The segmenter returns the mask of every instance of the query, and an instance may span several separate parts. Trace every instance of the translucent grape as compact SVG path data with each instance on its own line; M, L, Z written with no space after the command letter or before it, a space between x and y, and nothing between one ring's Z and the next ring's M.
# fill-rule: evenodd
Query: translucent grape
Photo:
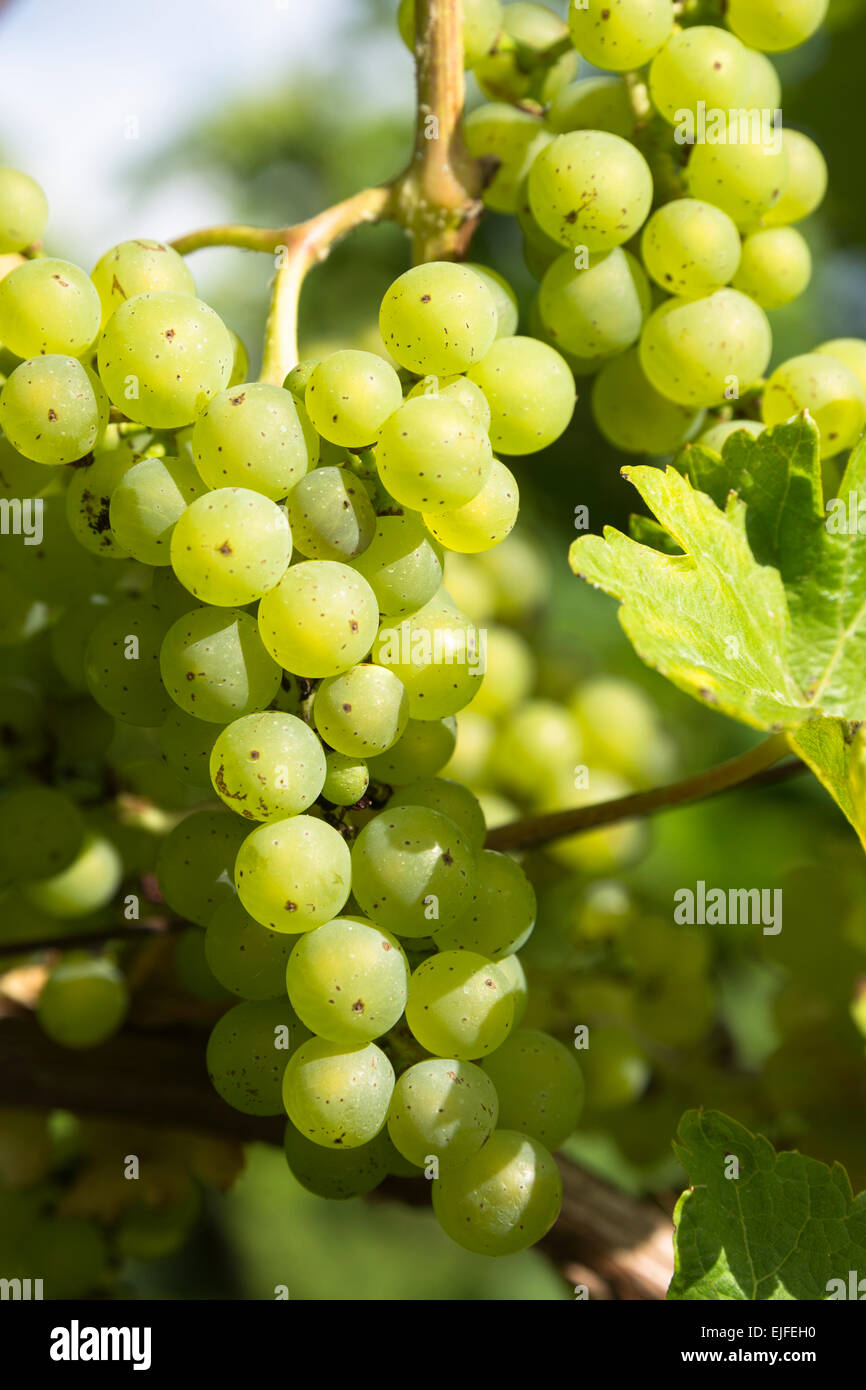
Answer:
M451 716L436 720L421 720L410 718L400 739L385 753L368 761L368 771L371 778L395 785L401 785L417 778L433 776L445 767L453 752L456 740L456 722Z
M383 358L372 353L355 350L344 350L330 355L316 366L309 377L305 397L306 408L311 422L320 435L334 444L354 449L368 446L374 442L384 422L402 404L402 388L396 372Z
M489 267L473 262L464 262L464 264L483 280L490 290L494 300L497 317L497 337L511 336L517 331L519 316L519 307L517 297L512 287L504 277Z
M407 1068L397 1080L388 1115L388 1130L395 1147L410 1162L423 1167L432 1156L438 1159L440 1171L457 1167L472 1157L488 1139L497 1123L498 1103L495 1087L479 1066L464 1060L431 1058Z
M139 238L123 242L111 248L102 255L92 270L90 278L98 294L102 309L103 326L119 306L136 295L150 291L171 291L195 295L196 291L195 283L184 259L170 246L152 239Z
M520 949L528 939L535 925L537 908L535 890L519 864L507 855L484 849L478 856L475 867L474 897L468 911L456 925L439 928L433 935L439 951L468 950L495 961Z
M598 1110L609 1110L632 1104L648 1086L651 1073L646 1057L637 1044L627 1033L618 1028L593 1029L588 1049L581 1054L585 1075L587 1104Z
M318 461L319 443L302 403L282 388L264 383L248 383L235 386L215 396L196 419L192 437L192 452L200 475L211 488L228 486L248 487L276 501L283 499Z
M297 1050L286 1068L283 1085L283 1101L290 1120L305 1137L325 1147L353 1149L368 1143L383 1129L394 1085L394 1071L386 1055L374 1044L352 1048L320 1038L312 1038Z
M141 293L119 306L109 320L100 339L98 356L99 374L113 404L128 416L155 428L172 429L191 424L208 403L227 386L235 354L230 333L218 315L207 305L189 294L169 291Z
M229 808L247 819L268 822L294 815L307 809L321 793L325 771L325 755L315 733L301 720L289 714L267 711L249 715L230 724L217 735L210 758L211 779L218 795Z
M205 937L205 954L209 968L220 984L233 993L249 1000L284 998L285 993L286 969L294 938L268 930L248 915L237 897L231 896L218 907L209 921Z
M779 226L799 222L816 210L824 199L828 182L828 172L826 162L820 149L808 136L786 127L782 132L782 147L786 162L787 175L781 197L764 214L762 220L764 226Z
M374 593L365 579L348 566L331 561L310 561L293 566L285 574L279 584L266 595L259 607L259 628L265 648L287 670L296 675L313 678L337 675L363 659L373 643L378 621L378 607Z
M495 458L488 476L480 492L468 503L459 508L424 518L432 534L444 545L455 551L463 553L478 553L497 545L509 535L516 522L519 511L519 490L513 473Z
M537 156L551 141L550 134L539 117L505 103L496 102L478 107L466 116L464 126L465 141L470 154L475 157L498 161L498 166L481 194L485 205L493 211L513 214L517 209L521 188Z
M127 442L114 442L114 447L99 448L90 462L84 462L75 469L66 492L67 519L73 534L85 548L98 555L114 558L123 558L127 553L112 530L110 523L110 500L114 491L134 464L136 456L132 447Z
M74 1049L94 1047L104 1042L118 1030L128 1010L128 995L123 975L109 959L80 955L69 955L55 967L43 986L37 1007L37 1019L44 1033L61 1046Z
M862 431L866 420L866 395L857 377L840 361L824 354L813 353L794 357L777 368L768 381L762 397L762 419L767 426L778 425L804 410L808 410L819 429L821 456L827 459L851 447Z
M770 213L784 195L788 180L788 158L784 141L779 147L775 143L752 139L743 143L698 143L693 147L685 178L693 198L706 201L725 211L741 230L746 230Z
M482 848L486 835L486 826L483 813L476 797L470 789L451 779L430 777L416 780L399 788L393 795L389 803L390 808L401 806L426 806L448 817L457 825L472 848L477 851Z
M490 471L492 455L487 437L464 407L444 396L425 395L407 401L387 421L380 435L376 459L380 477L391 495L403 506L427 513L462 506L477 494Z
M592 253L610 250L629 240L641 227L650 209L653 190L652 176L644 158L635 147L618 136L606 132L578 130L557 136L537 157L530 171L528 188L530 205L534 216L544 231L567 247L584 246Z
M435 1055L469 1061L495 1051L505 1040L513 1025L514 1004L505 980L492 962L474 952L449 950L427 959L411 974L405 1020L421 1047Z
M375 533L369 545L353 559L353 566L367 581L372 589L380 611L399 617L419 609L435 595L441 586L443 573L441 546L435 541L416 512L408 511L399 515L386 515L377 517Z
M1 167L0 172L0 253L17 252L42 239L47 222L49 211L48 202L40 185L26 173L9 167Z
M582 1110L585 1090L583 1076L573 1054L553 1037L539 1031L519 1030L512 1033L500 1049L482 1065L495 1084L499 1102L499 1124L504 1128L518 1132L540 1142L550 1151L558 1150L575 1130Z
M607 254L591 257L587 268L576 268L573 255L568 252L557 258L544 274L539 291L539 309L547 334L556 346L586 359L606 358L627 348L637 341L644 321L651 309L651 292L645 272L635 257L618 247Z
M23 362L8 378L0 395L0 426L9 442L23 455L42 464L66 464L83 457L92 450L104 432L108 421L108 400L99 380L91 370L69 356L44 356Z
M280 686L280 668L264 647L254 618L240 609L195 608L179 618L166 633L159 654L161 676L169 695L182 710L203 720L224 724L235 718L262 710L270 704Z
M374 642L372 659L376 664L389 667L401 680L409 695L409 714L412 719L440 719L461 709L473 698L484 675L484 635L440 593L422 608L397 623L385 618Z
M708 109L728 111L746 108L751 84L751 67L741 42L737 37L714 25L697 25L673 33L653 59L649 75L650 94L657 109L670 124L678 125L687 114L696 115L700 101Z
M514 1028L518 1027L522 1021L526 1013L528 1002L528 984L526 974L519 956L513 953L499 959L496 964L501 976L506 979L510 995L514 1004Z
M173 529L170 544L171 563L177 577L200 601L222 607L242 606L259 598L274 588L287 569L291 558L292 538L285 509L259 493L243 488L224 488L206 493L191 503L178 519Z
M207 1069L212 1084L223 1100L242 1113L263 1116L282 1113L282 1080L287 1064L308 1035L286 998L249 1001L236 1005L220 1018L211 1033L207 1047Z
M490 54L475 62L474 73L483 92L490 97L512 102L533 101L546 106L559 90L574 77L578 64L577 55L569 48L567 27L556 13L548 6L523 0L513 0L503 9L503 28ZM559 53L558 57L549 56L552 49Z
M742 431L755 438L767 427L760 422L748 420L730 420L712 426L698 437L697 443L702 446L711 449L720 454L726 441L732 434Z
M501 0L463 0L462 27L465 67L471 68L488 53L501 29L503 14ZM400 33L407 47L413 50L415 34L415 0L400 0L398 23Z
M636 860L646 848L646 830L640 821L625 821L557 839L549 848L550 856L559 864L595 877L615 873ZM563 775L554 782L540 803L546 813L598 804L624 796L635 789L624 777L593 768L590 786L583 786L572 776Z
M519 336L498 340L482 362L468 374L483 391L490 405L492 418L490 440L494 448L508 455L521 455L536 452L546 447L562 435L570 422L575 402L574 378L564 359L551 347L532 338Z
M321 360L320 358L306 358L297 364L287 375L283 383L283 389L290 391L297 402L304 404L306 389L310 377Z
M691 297L708 295L730 282L740 261L741 243L736 226L728 215L710 203L688 198L679 198L662 206L652 214L642 233L641 252L646 269L655 281L670 294Z
M235 865L235 881L242 904L255 920L275 931L295 934L309 930L335 918L344 906L349 894L351 869L350 852L343 837L329 825L307 814L257 827L248 835L240 849Z
M123 872L123 862L117 849L105 836L88 834L79 852L68 866L51 877L27 884L27 896L41 911L54 918L69 918L86 917L109 904L120 886Z
M162 754L167 766L176 777L189 786L200 788L210 788L210 756L218 731L217 725L195 718L173 705L160 729L159 740Z
M739 269L733 279L733 287L747 295L765 309L778 309L799 297L807 288L811 278L812 260L807 242L793 227L785 227L761 229L747 237L743 243Z
M0 497L9 498L38 497L54 480L54 475L46 471L43 465L25 457L16 450L8 440L0 436Z
M626 139L633 133L636 119L629 100L627 87L621 78L606 76L584 78L564 88L554 98L547 116L547 124L557 135L578 129L606 131Z
M480 388L466 376L459 375L453 377L440 379L433 376L423 378L408 393L406 399L410 400L420 396L441 396L462 406L469 414L482 431L486 433L489 429L491 417L490 408L484 395Z
M293 948L285 976L289 997L300 1018L316 1035L345 1046L356 1047L380 1037L400 1020L406 1003L409 969L405 954L394 936L362 918L340 917L303 935Z
M534 1245L551 1227L559 1214L562 1198L562 1182L556 1163L548 1151L532 1139L512 1131L496 1130L481 1150L466 1163L452 1171L448 1170L433 1186L433 1207L439 1223L450 1238L466 1249L485 1255L510 1255Z
M610 361L600 372L593 385L592 400L593 415L602 434L615 447L631 453L657 455L677 452L700 429L704 414L679 404L660 394L648 380L642 368L638 349L634 349Z
M552 779L574 768L581 754L581 744L577 730L565 710L553 701L539 699L528 702L511 713L500 728L493 755L495 767L505 786L520 794L535 798L540 788Z
M113 716L127 723L153 728L163 722L170 708L160 673L160 651L166 628L165 620L159 611L145 601L133 599L112 606L94 629L86 647L85 666L88 688L100 706Z
M326 757L326 771L322 794L325 799L338 806L353 806L363 798L369 785L369 774L366 762L361 759L330 751Z
M734 33L746 44L756 49L772 52L786 51L802 44L816 31L826 17L829 0L787 0L781 5L778 0L729 0L726 19Z
M373 1140L358 1147L344 1150L326 1148L308 1139L289 1121L286 1126L284 1145L289 1169L300 1185L317 1196L331 1200L344 1200L369 1193L388 1175L391 1152L384 1130Z
M69 798L52 788L35 786L11 791L0 800L0 877L22 881L46 878L64 869L71 863L81 847L84 834L84 823L78 808Z
M842 362L856 377L866 392L866 341L859 339L836 339L825 343L815 349L815 353L828 355Z
M352 560L365 551L376 534L377 518L368 493L362 481L346 468L321 466L310 473L295 486L288 498L287 508L294 545L303 555L316 560Z
M487 625L487 670L485 679L471 706L471 713L498 718L520 704L529 696L537 678L537 662L527 639L511 628L498 625Z
M217 908L233 897L232 872L237 854L248 833L248 826L221 808L197 811L187 816L173 828L161 843L155 864L161 894L175 913L202 927L206 927Z
M142 459L125 472L110 496L109 513L110 529L120 547L140 562L152 566L168 565L170 561L170 541L175 524L190 503L205 494L206 488L193 464L184 458L167 456Z
M494 340L497 330L496 304L488 285L474 272L461 265L449 262L430 262L413 267L398 278L385 294L380 311L380 330L387 349L400 365L420 374L448 375L462 372L484 357Z
M19 357L28 358L46 354L62 354L77 358L90 347L99 331L101 310L98 295L86 273L69 261L41 257L21 264L0 280L0 341Z
M367 664L354 667L339 675L324 680L316 692L313 710L316 727L323 740L338 752L348 755L366 757L385 752L395 743L405 728L409 715L409 701L405 688L393 671L381 666Z
M674 10L671 0L587 0L569 7L569 29L574 46L586 61L597 67L618 72L641 67L652 59L671 34L674 26Z
M760 380L770 359L773 338L765 313L750 299L734 289L724 289L699 300L671 299L655 310L646 324L640 346L640 364L653 387L671 400L694 409L719 405L729 398L732 386L740 396Z
M781 107L782 95L780 78L772 62L764 54L747 47L746 51L750 66L751 79L748 102L750 109L757 109L774 113Z
M384 928L403 938L427 937L434 928L452 925L461 919L470 905L475 876L473 848L453 821L429 807L404 806L385 810L363 827L352 848L352 892L364 913Z

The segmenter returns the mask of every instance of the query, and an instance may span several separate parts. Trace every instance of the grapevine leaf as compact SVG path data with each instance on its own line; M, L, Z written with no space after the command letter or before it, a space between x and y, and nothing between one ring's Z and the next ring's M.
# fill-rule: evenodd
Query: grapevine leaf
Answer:
M855 1296L858 1281L866 1276L866 1191L854 1198L847 1172L838 1164L831 1167L794 1151L777 1153L763 1136L755 1135L723 1113L692 1111L683 1115L674 1148L689 1177L690 1187L681 1197L675 1213L675 1273L667 1295L672 1300L824 1300Z
M809 720L786 736L793 751L806 763L824 787L828 790L858 833L866 849L866 743L863 736L866 725L859 726L861 733L856 735L857 726L846 721L834 719Z

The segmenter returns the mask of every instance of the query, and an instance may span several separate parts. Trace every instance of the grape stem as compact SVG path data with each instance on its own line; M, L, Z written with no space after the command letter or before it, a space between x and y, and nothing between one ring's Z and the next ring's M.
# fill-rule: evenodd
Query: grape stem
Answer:
M486 848L503 851L533 848L564 837L704 800L747 784L751 787L773 784L804 773L808 769L798 758L779 768L775 766L791 751L784 733L773 736L747 752L704 772L669 785L588 806L570 809L520 820L497 828L488 833Z

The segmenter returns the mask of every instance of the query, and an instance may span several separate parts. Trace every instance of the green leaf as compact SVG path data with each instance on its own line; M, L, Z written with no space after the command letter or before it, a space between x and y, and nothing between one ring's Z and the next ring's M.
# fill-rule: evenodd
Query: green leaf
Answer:
M834 798L858 833L866 849L866 742L864 736L866 725L858 726L839 719L810 720L788 735L788 741L794 751L809 767L825 788Z
M674 1300L829 1300L834 1297L850 1297L851 1271L856 1281L866 1278L866 1192L854 1198L846 1171L837 1163L832 1167L793 1151L776 1153L768 1141L719 1112L689 1111L683 1116L674 1149L692 1184L680 1199L675 1214L675 1273L667 1296ZM833 1280L842 1280L843 1294Z

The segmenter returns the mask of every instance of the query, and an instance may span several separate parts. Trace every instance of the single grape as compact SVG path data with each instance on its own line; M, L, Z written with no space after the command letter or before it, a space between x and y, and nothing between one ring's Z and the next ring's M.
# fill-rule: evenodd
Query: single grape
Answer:
M390 668L399 678L409 695L409 713L411 718L436 720L457 712L471 701L484 677L485 661L483 630L478 629L440 592L430 602L410 616L401 620L384 619L373 644L372 659L376 664Z
M305 1137L325 1147L352 1149L369 1143L383 1129L394 1085L394 1071L385 1053L373 1043L352 1048L320 1038L312 1038L295 1051L286 1068L283 1085L283 1101L290 1120Z
M719 405L731 397L732 388L740 396L761 380L770 358L773 338L765 313L750 299L734 289L724 289L698 300L670 299L653 312L645 327L640 346L640 365L653 387L671 400L694 409Z
M407 511L397 515L384 515L376 518L375 533L370 543L360 554L353 557L352 565L367 581L372 589L380 611L398 617L415 611L431 600L441 587L443 573L442 548L431 535L417 512Z
M747 142L699 143L693 147L686 173L686 181L692 197L713 204L728 214L740 230L748 230L758 221L767 217L783 197L789 180L787 147L784 141L779 145L774 142L752 139Z
M469 908L475 884L474 856L471 846L453 820L426 806L403 806L381 812L361 830L352 848L352 893L364 913L387 930L401 937L427 937L434 929L457 924Z
M465 67L472 68L485 56L492 47L502 26L503 14L501 0L463 0L462 19L462 31ZM398 27L404 42L411 52L415 41L415 0L400 0L398 15Z
M407 401L387 421L380 435L376 457L377 467L383 484L402 506L428 513L455 508L471 500L480 490L490 470L492 456L488 438L462 405L443 396L424 395Z
M482 1064L486 1073L494 1081L499 1101L499 1126L524 1134L541 1143L551 1152L561 1147L575 1130L583 1107L585 1086L582 1074L573 1054L554 1038L542 1032L530 1030L518 1030L512 1033L500 1049Z
M370 779L367 764L364 760L335 752L329 752L326 757L326 770L322 793L324 798L337 806L352 806L361 801L367 790Z
M578 65L577 55L569 48L567 27L557 13L548 6L524 0L513 0L503 9L502 30L489 54L474 63L474 74L483 92L493 98L511 102L534 101L545 107L561 88L575 77ZM551 57L551 50L560 55Z
M483 280L490 290L495 303L497 318L497 337L512 336L517 330L519 318L519 306L515 291L503 276L489 267L473 262L463 263Z
M835 339L821 345L814 350L817 354L828 355L839 361L851 371L859 381L866 392L866 341L859 339Z
M284 819L307 809L321 793L325 772L325 756L319 739L303 721L289 714L272 711L245 716L231 723L217 735L210 757L210 773L214 788L223 802L239 815L252 820L268 822Z
M537 452L552 443L562 435L570 422L576 398L573 376L564 359L551 347L532 338L520 336L499 339L483 361L468 374L480 386L490 404L492 417L490 440L494 448L508 455L520 455Z
M343 1150L327 1148L306 1138L292 1123L288 1122L285 1129L284 1145L289 1169L300 1185L314 1195L331 1200L344 1200L367 1194L379 1185L389 1172L391 1149L384 1130L372 1140L358 1147Z
M378 607L374 593L365 579L346 565L330 561L310 561L292 566L260 603L258 617L261 638L267 651L287 670L296 675L312 678L333 676L349 669L367 654L375 637L378 618Z
M295 486L288 498L287 507L293 542L297 550L306 557L316 560L352 561L369 547L376 533L377 519L369 494L362 481L346 468L322 466L315 469Z
M502 1129L495 1131L479 1152L458 1168L445 1171L433 1188L434 1211L443 1230L459 1245L479 1255L510 1255L534 1245L551 1228L559 1213L562 1200L562 1182L556 1163L548 1151L534 1140L516 1132Z
M102 255L92 270L90 278L98 294L102 307L102 327L119 306L136 295L150 291L171 291L195 295L196 291L195 283L184 259L169 245L152 239L138 238L123 242L111 248Z
M385 346L400 365L420 374L445 375L462 372L484 357L493 343L497 330L497 306L488 285L473 271L452 262L430 262L413 267L398 278L385 294L380 311L380 329Z
M37 1020L44 1033L60 1046L78 1049L94 1047L106 1041L120 1028L127 1011L129 1002L124 976L109 959L76 954L69 955L54 968L42 988L37 1007Z
M64 869L74 860L83 842L85 825L78 807L66 796L50 787L32 786L10 791L0 799L0 879L23 881L46 878Z
M351 874L350 852L344 838L329 825L308 815L299 816L259 826L248 835L239 850L235 865L235 883L243 906L255 920L275 931L294 934L307 931L335 918L344 906L349 894Z
M646 269L655 281L670 294L697 298L712 293L730 282L740 262L741 244L737 228L729 216L711 203L689 198L679 198L658 208L649 219L642 233L641 252Z
M175 524L189 505L205 493L206 488L192 463L183 458L167 456L144 458L125 471L110 495L109 510L110 531L120 548L142 563L152 566L168 565L170 561L170 541Z
M108 401L102 385L95 373L72 357L50 355L23 362L8 376L0 396L0 427L13 447L25 456L42 464L67 464L84 457L93 449L104 432L108 421Z
M487 668L485 680L472 703L471 714L499 718L526 700L534 687L538 672L536 659L527 639L511 628L491 623L487 628Z
M536 897L532 884L519 864L507 855L484 849L478 856L475 867L474 896L468 911L457 924L440 928L433 935L439 951L468 950L495 961L523 948L535 925L537 908Z
M547 116L547 124L554 133L561 134L574 130L602 130L629 140L634 130L635 118L626 85L621 78L609 76L587 77L562 89L554 98Z
M498 1113L498 1101L495 1086L480 1068L472 1063L453 1059L431 1058L407 1068L397 1080L388 1114L388 1132L398 1152L415 1165L424 1167L430 1158L437 1158L440 1171L457 1167L477 1153L496 1127Z
M677 403L660 394L647 378L641 366L639 350L635 348L619 356L605 366L595 380L592 393L592 412L600 431L613 446L630 453L660 455L676 452L698 432L704 419L704 414Z
M249 916L236 896L224 900L209 919L204 944L207 963L216 980L234 994L250 1000L275 999L285 997L286 968L294 939L282 933L272 932Z
M407 394L407 401L422 396L436 396L443 397L464 407L481 431L488 433L491 419L490 407L481 389L466 376L459 375L440 379L434 376L422 378Z
M748 103L750 108L773 113L781 109L782 95L780 78L771 60L762 53L747 47L746 52L749 61L751 81L749 91Z
M136 455L131 445L124 441L114 440L111 447L104 447L96 451L89 461L83 461L75 470L70 480L66 495L67 520L73 533L80 544L95 554L111 558L125 558L127 553L110 526L110 501L113 493L135 462Z
M474 158L496 161L496 168L481 195L485 205L493 211L509 214L516 212L522 187L538 154L551 142L551 136L539 117L504 102L493 102L476 108L465 117L464 135L468 151Z
M785 0L784 4L776 0L729 0L726 19L732 30L743 42L755 49L772 52L785 51L799 46L814 34L826 17L829 0Z
M557 347L588 360L607 358L628 348L637 341L652 304L650 286L643 268L633 255L617 247L608 253L590 257L587 267L576 268L573 253L566 252L555 260L545 273L540 286L538 304L546 334Z
M1 167L0 172L0 254L20 251L40 240L44 234L49 212L48 202L40 185L26 173L9 167Z
M794 357L778 367L767 382L762 399L762 418L767 427L779 424L807 409L819 429L822 458L830 458L852 446L866 425L866 395L857 377L840 361L824 354L813 353Z
M712 426L699 436L696 442L700 445L721 454L725 443L731 435L741 431L755 438L767 428L762 422L743 419L722 422Z
M310 375L305 396L306 409L313 425L320 435L334 444L355 449L368 446L375 441L384 422L402 404L402 388L396 372L384 359L372 353L355 350L344 350L330 355L317 365Z
M697 25L673 32L652 60L649 76L650 95L657 109L670 124L677 125L690 115L696 116L700 102L707 109L728 112L746 107L751 86L752 69L742 44L737 37L714 25Z
M469 788L451 779L430 777L415 780L399 788L390 799L389 808L401 806L426 806L448 817L460 829L470 846L476 851L482 848L486 835L486 826L483 813L476 797Z
M162 723L170 707L160 673L160 651L166 629L165 619L155 607L142 599L129 599L110 607L94 628L86 647L85 668L88 688L97 702L106 712L127 723L153 728Z
M507 788L521 795L537 797L540 790L558 776L566 775L575 768L581 755L581 742L576 728L565 710L553 701L537 699L530 701L514 710L500 726L492 756L496 772Z
M303 405L305 398L306 388L312 373L322 360L318 358L306 358L297 364L287 375L283 383L283 389L288 390L298 403Z
M641 67L652 59L673 32L674 26L674 11L672 0L613 0L583 0L569 7L569 29L574 46L586 61L596 67L618 72Z
M196 811L182 819L162 841L157 855L156 870L161 894L174 912L201 927L206 927L218 906L233 897L232 872L238 852L249 830L243 823L221 808Z
M406 1002L410 970L403 950L394 936L362 918L339 917L303 935L293 948L286 972L286 987L292 1004L302 1021L319 1037L348 1046L360 1046L383 1035L401 1019Z
M606 132L578 130L557 136L536 158L529 175L529 201L534 216L544 231L567 247L585 246L590 253L607 251L629 240L641 227L650 209L653 190L652 176L645 159L635 147L618 136Z
M177 520L171 535L170 550L172 567L179 580L202 602L224 607L239 607L256 600L274 588L288 568L292 549L292 538L285 509L259 493L243 488L224 488L206 493L191 503Z
M123 862L115 845L103 835L88 834L76 856L68 866L50 877L27 884L27 896L34 905L50 917L63 919L89 916L109 904L120 886L123 874Z
M282 388L264 383L248 383L234 386L215 396L197 417L192 433L192 454L201 477L212 489L230 486L249 488L275 501L282 500L319 460L319 443L303 405Z
M812 260L808 244L794 228L785 226L760 230L749 235L743 243L740 265L732 283L734 288L746 294L764 309L778 309L798 298L807 288L811 278Z
M395 785L401 785L421 777L433 776L445 767L454 750L456 739L456 721L451 716L436 720L421 720L410 718L400 739L385 753L368 761L369 778Z
M394 745L405 729L409 716L409 701L405 688L396 674L385 667L365 663L323 681L315 695L313 714L319 735L331 748L346 755L366 757L382 753Z
M645 1055L628 1033L618 1028L591 1028L588 1048L581 1055L581 1065L585 1076L587 1105L596 1110L606 1111L632 1104L645 1091L652 1075Z
M411 974L405 1020L421 1047L435 1055L469 1061L495 1051L505 1040L513 1025L514 1003L505 981L493 963L475 952L448 950L427 959Z
M0 280L0 338L6 347L23 359L48 354L64 354L76 359L90 347L99 331L100 321L99 297L86 273L70 262L53 258L39 257L18 266Z
M280 685L280 668L265 648L259 635L255 619L241 610L200 607L178 618L166 633L159 652L159 668L168 694L182 710L203 720L224 724L235 718L264 709L273 699ZM152 725L160 722L159 718L149 720Z
M826 162L820 149L808 136L786 127L782 132L782 148L786 163L787 175L781 196L762 216L762 225L772 227L799 222L816 210L823 200L828 185L828 172Z
M584 739L584 760L589 766L602 768L653 785L670 780L674 770L665 746L665 734L660 722L658 710L643 690L631 682L616 677L600 676L580 683L568 703L568 711L576 721Z
M212 1031L207 1046L207 1069L212 1084L223 1099L234 1108L246 1114L264 1116L281 1114L282 1110L282 1079L288 1063L309 1035L286 998L245 1001L236 1005L221 1017Z

